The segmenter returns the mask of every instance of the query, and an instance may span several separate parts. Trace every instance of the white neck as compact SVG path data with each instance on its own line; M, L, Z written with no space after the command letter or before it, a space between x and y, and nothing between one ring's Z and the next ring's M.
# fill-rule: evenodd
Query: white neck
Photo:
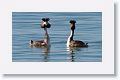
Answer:
M68 36L67 45L66 43L67 47L69 47L70 43L70 38L72 37L73 33L72 29L69 37Z

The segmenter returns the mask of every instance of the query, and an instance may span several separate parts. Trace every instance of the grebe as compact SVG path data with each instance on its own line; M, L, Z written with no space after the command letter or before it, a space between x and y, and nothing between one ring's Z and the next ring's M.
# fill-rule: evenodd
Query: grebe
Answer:
M76 21L74 20L70 20L71 33L69 37L68 38L67 43L67 47L88 47L88 44L87 46L88 43L85 43L81 41L77 40L73 40L74 33L75 27L75 25Z
M47 28L50 28L51 26L49 22L48 24L49 18L42 18L41 27L42 29L43 27L45 32L45 36L44 40L40 40L36 41L30 40L30 46L33 47L49 47L50 45L50 39L49 35L47 31Z

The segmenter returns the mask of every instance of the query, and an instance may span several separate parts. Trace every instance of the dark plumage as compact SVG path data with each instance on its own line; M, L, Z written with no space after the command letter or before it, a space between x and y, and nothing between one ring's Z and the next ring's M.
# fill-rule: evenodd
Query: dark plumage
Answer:
M74 20L70 20L71 25L72 24L76 23L76 21Z
M44 42L44 40L36 41L32 41L31 39L30 43L33 48L33 46L36 47L42 47L45 46L43 47L47 46L47 43Z
M71 40L70 43L70 47L88 47L88 44L87 46L88 43L85 43L81 41L75 40Z

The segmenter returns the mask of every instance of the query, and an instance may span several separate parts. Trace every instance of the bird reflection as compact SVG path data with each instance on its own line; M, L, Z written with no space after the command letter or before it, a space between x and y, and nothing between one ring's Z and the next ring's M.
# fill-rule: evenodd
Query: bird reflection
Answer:
M43 60L44 62L48 62L48 58L50 51L50 46L43 46L39 48L36 49L40 49L40 54L42 51L43 55ZM29 47L34 48L35 48L37 47L31 46Z
M80 48L74 47L67 47L67 51L69 51L70 55L70 62L75 62L76 57L75 56L75 52L80 50Z
M70 60L71 62L75 62L75 55L73 54L76 54L72 51L70 54Z
M48 54L50 51L50 47L44 47L43 50L44 54L43 56L44 58L43 57L44 62L48 62Z

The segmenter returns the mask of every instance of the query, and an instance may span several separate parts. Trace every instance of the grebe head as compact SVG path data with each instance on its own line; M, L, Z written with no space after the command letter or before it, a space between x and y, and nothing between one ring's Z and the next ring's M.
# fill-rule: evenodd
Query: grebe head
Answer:
M70 24L71 30L74 30L75 29L75 25L76 21L74 20L70 20Z
M42 28L46 28L44 27L49 28L51 27L51 25L48 21L51 19L47 18L42 18L41 27Z

